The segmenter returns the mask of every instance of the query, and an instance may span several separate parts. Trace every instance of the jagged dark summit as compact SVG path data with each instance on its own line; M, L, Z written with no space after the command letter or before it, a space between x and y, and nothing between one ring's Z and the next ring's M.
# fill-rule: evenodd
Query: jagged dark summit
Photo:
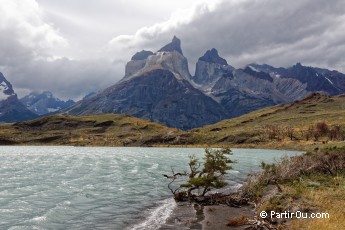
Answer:
M174 36L171 43L168 44L163 47L159 50L157 51L160 52L164 51L169 52L176 51L180 53L182 56L183 54L181 47L181 40L179 39L175 36Z
M203 56L198 59L201 61L215 63L223 65L228 65L227 61L219 56L218 53L218 52L215 48L211 48L213 49L207 51Z

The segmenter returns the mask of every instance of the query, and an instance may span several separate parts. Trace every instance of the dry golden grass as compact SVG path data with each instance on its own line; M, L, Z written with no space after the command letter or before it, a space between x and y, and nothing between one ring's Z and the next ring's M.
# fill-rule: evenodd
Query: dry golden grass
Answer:
M338 229L345 229L345 181L344 177L334 177L333 180L334 185L325 187L323 186L317 189L308 189L303 192L302 196L309 200L310 204L316 207L319 212L328 213L330 218L316 219L293 219L289 225L291 229L306 229L310 230L319 229L327 229L331 230Z
M125 115L107 114L101 114L103 115L83 116L54 115L33 120L14 124L6 124L0 125L0 144L35 145L66 145L89 146L145 146L162 143L166 140L174 141L181 131L172 128L168 128L162 125Z
M225 120L215 124L192 130L191 133L196 143L220 144L229 144L242 147L284 148L293 149L310 149L319 145L326 145L331 142L328 137L322 136L318 141L314 141L312 137L307 141L305 137L305 133L311 125L315 125L320 122L326 122L330 128L336 125L342 126L342 131L345 132L345 95L330 97L315 94L301 101L290 104L271 107L252 112L237 118ZM265 127L273 125L285 131L289 128L293 128L293 141L286 135L276 139L275 138L269 139ZM331 143L333 144L339 142L338 140Z
M263 164L263 171L249 178L247 185L243 187L242 191L244 195L256 201L258 212L265 211L269 213L272 211L279 212L283 212L287 211L292 212L300 211L304 213L328 213L330 218L320 219L306 219L300 218L288 219L288 226L282 225L291 229L344 229L345 225L345 145L341 148L333 147L312 153L308 153L302 156L293 157L285 160L281 163L277 164Z

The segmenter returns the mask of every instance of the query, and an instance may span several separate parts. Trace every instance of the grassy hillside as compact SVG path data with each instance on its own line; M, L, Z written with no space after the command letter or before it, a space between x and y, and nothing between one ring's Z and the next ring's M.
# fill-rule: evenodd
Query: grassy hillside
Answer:
M314 148L320 145L326 146L336 144L345 141L345 95L330 97L318 94L313 94L302 100L290 104L271 107L256 111L237 118L225 120L215 124L191 130L185 132L174 128L168 128L162 125L125 115L105 114L101 115L85 116L54 115L37 119L31 121L0 125L0 144L47 145L78 145L101 146L216 146L227 145L245 147L283 148Z
M345 140L345 95L330 97L318 94L313 94L308 97L300 101L285 105L280 105L259 110L234 119L225 120L215 124L192 130L190 134L196 144L207 143L213 145L232 144L246 146L255 146L257 145L271 147L283 147L285 144L288 148L292 146L313 145L320 143L338 142Z
M155 143L159 143L163 144L167 141L174 143L175 138L181 131L163 126L155 123L139 119L127 115L103 114L102 115L86 116L53 115L25 122L21 122L13 124L4 124L0 126L0 143L6 145L10 144L33 145L73 145L82 146L86 145L91 146L146 146Z

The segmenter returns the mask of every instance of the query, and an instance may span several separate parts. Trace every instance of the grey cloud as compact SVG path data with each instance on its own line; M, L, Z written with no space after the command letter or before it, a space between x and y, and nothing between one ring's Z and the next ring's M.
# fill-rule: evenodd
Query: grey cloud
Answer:
M31 62L25 64L20 67L7 69L5 73L8 79L13 85L15 89L18 88L20 92L49 90L62 99L68 99L70 98L78 100L90 92L97 92L115 83L124 75L123 71L124 67L117 65L115 65L107 60L79 60L75 61L65 58L49 62L44 60Z
M232 64L239 67L252 62L265 63L274 65L289 66L297 62L312 65L318 65L322 67L336 68L345 72L344 57L341 53L345 53L345 34L340 31L344 31L345 2L341 0L335 0L327 3L321 0L303 0L299 1L265 0L259 1L245 0L243 1L221 1L214 10L205 10L195 13L191 21L187 23L182 23L178 26L167 26L162 24L160 30L148 29L141 33L136 34L132 39L142 45L153 46L153 41L160 43L175 34L181 38L184 52L192 63L208 49L215 47ZM147 40L146 37L155 37Z
M19 0L12 0L0 6L0 12L2 12L2 20L0 24L0 70L12 84L19 96L30 91L39 91L50 90L58 96L64 99L70 98L77 99L92 91L97 91L114 83L123 75L124 68L114 64L110 60L103 58L94 58L90 55L81 60L64 58L59 58L59 53L65 48L71 49L67 40L59 34L58 29L44 21L39 7L34 0L29 0L24 3Z
M19 92L50 90L60 97L77 99L90 92L100 90L113 84L124 76L125 64L134 53L143 49L156 51L171 40L174 34L181 38L183 51L189 62L192 74L198 57L202 56L206 50L214 47L218 49L220 55L226 58L228 62L236 67L241 67L251 62L265 63L277 66L290 66L297 62L304 64L336 69L345 72L345 13L345 1L335 0L328 2L321 0L304 0L294 1L272 0L232 0L206 1L194 8L194 10L181 13L179 17L171 17L166 21L152 25L161 15L153 5L142 3L139 8L132 8L139 2L134 0L124 3L107 0L95 8L89 3L83 9L75 10L85 3L81 0L71 2L66 0L54 3L47 0L36 0L49 10L42 16L36 6L34 0L28 0L22 10L30 9L28 18L35 18L33 22L26 20L24 29L16 18L10 22L3 16L0 26L0 69ZM117 36L107 45L102 45L112 33L128 33L127 27L132 29L146 24L134 34ZM144 15L149 15L152 10L156 16L143 21ZM118 15L112 17L112 8L124 12L113 13ZM105 24L97 26L96 20L101 20ZM44 19L53 20L54 24L46 23ZM140 7L148 11L142 13ZM64 14L63 7L68 7ZM97 9L101 10L104 14L99 13Z

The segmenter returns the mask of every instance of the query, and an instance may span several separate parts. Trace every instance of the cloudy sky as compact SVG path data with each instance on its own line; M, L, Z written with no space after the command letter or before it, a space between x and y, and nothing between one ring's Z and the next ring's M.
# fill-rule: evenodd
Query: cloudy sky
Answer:
M144 0L58 0L0 0L0 70L13 85L17 93L22 96L32 91L50 90L56 95L64 99L70 98L79 99L89 92L101 90L113 84L123 77L125 64L136 51L145 50L156 51L171 40L174 34L182 40L182 49L189 62L191 73L193 74L195 62L206 50L214 47L232 65L239 68L253 62L288 67L297 62L307 65L334 69L345 73L345 1L341 0L288 0L166 0L162 1Z

